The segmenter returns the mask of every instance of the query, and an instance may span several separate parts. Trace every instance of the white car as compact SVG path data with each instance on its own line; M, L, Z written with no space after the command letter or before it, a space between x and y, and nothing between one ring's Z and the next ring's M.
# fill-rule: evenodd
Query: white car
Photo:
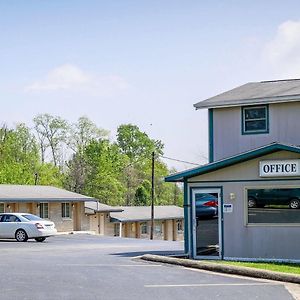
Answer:
M7 239L15 239L20 242L25 242L29 239L34 239L38 242L43 242L47 237L55 235L58 232L55 228L55 224L51 221L46 220L42 219L38 216L27 213L0 213L0 238Z

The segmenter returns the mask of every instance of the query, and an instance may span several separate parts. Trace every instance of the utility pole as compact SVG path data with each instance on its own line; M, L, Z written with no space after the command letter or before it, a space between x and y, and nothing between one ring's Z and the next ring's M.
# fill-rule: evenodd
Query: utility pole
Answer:
M154 222L154 168L155 154L153 150L152 155L152 178L151 195L151 224L150 239L153 240Z

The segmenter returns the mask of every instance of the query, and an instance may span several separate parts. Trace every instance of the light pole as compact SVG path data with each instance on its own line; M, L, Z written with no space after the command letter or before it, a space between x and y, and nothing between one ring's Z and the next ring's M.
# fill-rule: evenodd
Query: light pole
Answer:
M154 222L154 164L155 154L153 150L152 155L152 174L151 197L151 224L150 239L153 240Z

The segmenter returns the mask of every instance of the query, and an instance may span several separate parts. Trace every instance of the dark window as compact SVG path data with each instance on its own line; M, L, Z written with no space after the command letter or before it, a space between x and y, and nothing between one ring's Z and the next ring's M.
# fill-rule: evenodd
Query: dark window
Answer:
M19 218L13 215L3 215L1 219L1 222L21 222Z
M177 230L178 232L182 232L183 230L183 226L182 221L177 221Z
M146 222L142 223L141 222L140 228L141 226L141 234L147 234L148 232L148 227Z
M70 203L63 203L61 204L62 208L62 218L69 218L71 217L70 210Z
M249 107L243 107L242 110L242 133L245 134L267 133L269 132L268 119L268 107L266 104L265 106Z
M49 216L48 203L40 203L40 217L43 218L49 218Z
M279 188L274 189L247 189L248 209L248 223L251 224L267 223L276 224L293 224L297 223L300 224L300 188Z

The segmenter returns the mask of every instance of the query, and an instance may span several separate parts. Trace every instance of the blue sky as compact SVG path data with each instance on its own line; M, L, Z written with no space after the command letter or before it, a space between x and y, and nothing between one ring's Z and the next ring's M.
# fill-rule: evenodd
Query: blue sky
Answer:
M112 140L118 125L124 123L134 123L154 138L162 140L165 144L165 155L187 161L204 163L207 156L207 111L195 111L192 104L250 81L300 77L300 18L299 13L300 5L298 1L111 1L40 0L36 1L1 1L0 3L0 81L1 101L0 120L12 126L17 122L26 122L29 126L34 115L45 112L63 117L74 123L82 114L90 117L98 126L110 130ZM182 170L190 165L167 163Z

